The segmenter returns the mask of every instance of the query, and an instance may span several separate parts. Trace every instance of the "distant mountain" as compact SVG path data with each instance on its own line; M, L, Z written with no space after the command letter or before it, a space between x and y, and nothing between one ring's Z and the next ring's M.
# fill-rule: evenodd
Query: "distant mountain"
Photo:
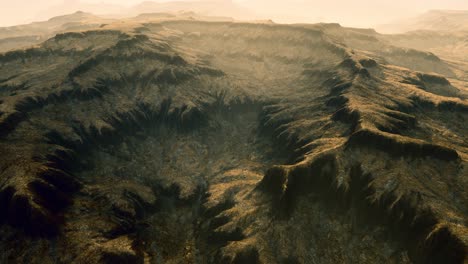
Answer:
M401 33L411 31L423 30L442 31L468 31L468 10L459 10L455 11L449 10L433 10L423 14L419 16L408 19L397 21L397 22L379 26L377 28L378 31L384 33Z
M133 6L128 7L116 5L112 5L103 3L95 4L89 4L71 0L44 11L36 16L38 20L43 20L63 14L72 13L78 10L80 10L98 15L115 18L133 17L145 13L168 13L185 11L186 12L191 11L206 16L216 16L233 17L239 19L251 19L255 17L251 11L238 5L231 0L213 0L191 1L155 2L157 1L145 1Z
M49 8L43 11L36 15L35 20L39 21L46 20L53 17L60 16L64 14L70 14L80 10L87 13L91 13L97 15L101 15L116 14L125 13L126 7L118 5L102 3L98 3L94 4L90 3L84 3L80 1L69 0L62 3Z
M67 30L81 26L88 28L94 24L107 23L113 21L110 19L103 18L93 15L94 14L78 11L72 14L64 15L51 18L47 21L35 22L28 24L9 27L0 27L0 38L16 37L28 35L32 36L33 35L37 36L60 31Z
M113 20L100 17L93 15L93 14L80 11L74 12L76 13L54 17L46 21L36 22L28 24L9 27L0 27L0 52L29 46L40 43L58 33L69 31L89 30L90 29L96 28L104 24L112 22Z
M384 39L393 45L401 47L426 51L431 52L446 59L468 62L468 11L433 10L414 18L403 20L398 22L377 27L377 31L385 33Z
M126 10L126 14L137 15L144 13L170 12L191 11L207 16L220 16L231 17L239 19L252 19L254 16L251 11L234 3L232 0L209 0L207 1L199 1L195 2L185 1L178 1L161 3L150 1L146 1L132 7L128 10Z
M114 22L119 19L130 20L138 23L166 19L192 20L215 21L232 21L235 19L244 20L257 18L254 14L247 9L240 6L229 0L210 0L193 2L185 1L165 2L165 3L149 1L143 2L134 6L128 7L104 4L89 4L71 0L43 12L36 17L49 20L34 23L9 27L0 27L0 52L21 48L28 47L42 42L58 33L69 31L76 31L96 29L102 25Z
M181 11L177 12L165 12L147 13L143 13L138 15L134 17L125 19L125 20L140 23L153 22L165 20L190 20L211 21L221 21L226 22L230 21L232 22L235 20L231 17L227 16L212 16L202 15L198 13L191 11Z
M221 2L204 2L200 5L196 5L186 10L197 10L201 12L185 11L178 9L184 4L180 2L174 5L159 4L151 2L146 2L129 9L125 16L117 14L107 17L122 17L119 19L115 18L106 18L82 11L77 11L71 14L64 15L53 17L46 21L35 22L23 25L7 27L0 27L0 52L29 47L40 43L50 38L59 33L74 31L96 30L117 21L123 21L141 23L154 22L164 20L188 20L211 21L234 21L233 17L225 16L221 14L229 14L228 10L236 10L226 6L225 12L219 11L221 15L213 16L208 15L210 10L222 9L222 6L215 6ZM158 10L164 10L160 12L153 12ZM147 11L139 13L140 11Z

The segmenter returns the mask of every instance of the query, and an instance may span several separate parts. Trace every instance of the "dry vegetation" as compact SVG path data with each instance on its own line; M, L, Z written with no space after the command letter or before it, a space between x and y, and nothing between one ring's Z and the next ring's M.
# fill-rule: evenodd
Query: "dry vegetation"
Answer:
M59 34L36 47L0 54L0 170L1 262L52 263L462 263L467 260L468 230L468 133L466 122L468 110L466 74L467 68L457 67L431 53L396 47L374 31L343 28L338 25L286 25L180 20L172 18L155 22L120 22L86 31Z

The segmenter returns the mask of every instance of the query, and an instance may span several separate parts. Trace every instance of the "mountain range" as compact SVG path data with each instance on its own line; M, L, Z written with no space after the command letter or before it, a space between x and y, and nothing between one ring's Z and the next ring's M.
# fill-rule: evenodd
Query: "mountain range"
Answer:
M382 34L373 29L343 27L336 23L300 24L279 24L272 21L241 21L214 7L166 4L167 10L148 2L127 17L107 17L80 12L30 24L0 29L0 253L0 263L364 263L447 263L462 264L468 261L468 66L464 29L441 30L431 23L427 28L400 34ZM461 21L458 15L448 15L447 21ZM210 15L203 13L208 8L216 12Z

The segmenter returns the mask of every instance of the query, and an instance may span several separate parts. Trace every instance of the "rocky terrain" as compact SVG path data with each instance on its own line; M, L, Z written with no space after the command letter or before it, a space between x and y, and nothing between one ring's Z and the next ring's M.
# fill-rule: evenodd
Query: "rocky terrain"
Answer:
M447 60L434 53L404 46L372 30L345 28L337 24L289 25L238 22L187 16L148 14L134 18L91 24L86 28L64 30L43 41L26 42L33 47L0 53L0 241L0 263L466 263L468 243L468 127L468 68L462 59Z

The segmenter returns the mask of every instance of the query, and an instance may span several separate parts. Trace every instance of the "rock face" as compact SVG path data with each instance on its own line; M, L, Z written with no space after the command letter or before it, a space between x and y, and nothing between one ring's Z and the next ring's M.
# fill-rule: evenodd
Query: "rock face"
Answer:
M150 23L120 23L86 31L59 34L34 48L0 53L0 201L2 262L18 263L402 263L463 263L467 260L468 232L468 176L467 81L447 63L433 54L394 47L375 37L376 32L342 28L337 25L283 25L169 20Z

